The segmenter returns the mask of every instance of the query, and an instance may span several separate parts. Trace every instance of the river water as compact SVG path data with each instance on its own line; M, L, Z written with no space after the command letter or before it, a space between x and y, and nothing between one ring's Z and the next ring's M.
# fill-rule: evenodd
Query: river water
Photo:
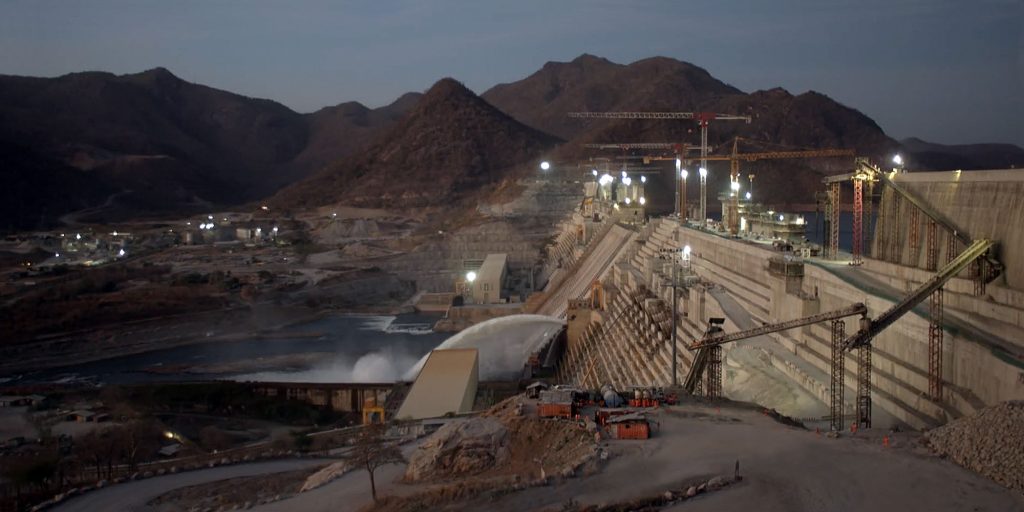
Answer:
M316 320L288 327L270 336L263 335L250 340L200 343L29 373L8 379L5 385L53 382L92 382L98 384L125 384L150 382L223 379L316 382L391 382L398 379L424 355L447 338L449 334L431 332L430 327L439 317L414 314L387 316L332 314Z

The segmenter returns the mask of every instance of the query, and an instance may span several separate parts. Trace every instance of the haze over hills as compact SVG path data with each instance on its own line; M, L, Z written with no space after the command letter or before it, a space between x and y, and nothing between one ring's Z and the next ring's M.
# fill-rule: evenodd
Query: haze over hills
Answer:
M741 152L780 148L854 148L859 154L883 159L901 147L870 118L815 91L794 95L780 88L746 93L718 80L697 65L656 56L625 65L586 54L568 62L550 62L523 80L495 86L479 97L453 80L440 81L427 96L410 92L389 105L374 109L349 101L308 114L297 113L280 104L186 82L161 67L128 76L86 71L49 79L0 75L0 163L14 184L0 192L7 229L26 229L51 224L67 212L93 206L94 211L79 220L108 220L186 212L240 204L270 196L293 184L274 199L298 207L300 199L320 203L344 200L368 204L417 205L440 202L442 196L521 175L511 171L560 139L568 141L551 155L567 163L603 154L581 149L587 142L699 142L698 125L689 121L583 120L567 118L570 111L708 111L750 115L753 122L713 121L709 140L721 155L734 136L770 143L760 146L747 144ZM789 160L745 165L744 172L757 172L757 190L784 203L809 201L823 173L846 169L839 160ZM941 146L910 139L903 141L914 169L1005 167L1024 164L1024 150L1012 145ZM713 163L709 186L718 191L725 185L727 164Z
M330 166L310 177L284 189L269 201L273 205L290 208L319 205L342 201L361 206L415 207L455 203L465 194L523 173L518 168L558 142L557 138L524 125L492 106L454 79L445 78L433 85L410 112L359 155Z
M899 141L903 148L908 153L907 164L913 168L918 167L940 169L998 169L1024 166L1024 149L1012 144L973 144L947 145L928 142L913 137Z

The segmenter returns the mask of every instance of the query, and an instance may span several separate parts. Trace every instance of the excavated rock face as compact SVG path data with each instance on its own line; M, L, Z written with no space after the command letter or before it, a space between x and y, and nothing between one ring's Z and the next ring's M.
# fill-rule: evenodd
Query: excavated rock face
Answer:
M1013 401L998 404L983 410L973 416L961 418L927 433L926 438L931 448L937 453L948 457L958 464L987 477L1009 488L1024 491L1024 406L1024 401Z
M407 467L405 479L413 482L474 475L503 464L510 456L509 446L510 442L509 431L501 421L488 417L477 417L465 421L450 423L442 427L422 444L413 454Z

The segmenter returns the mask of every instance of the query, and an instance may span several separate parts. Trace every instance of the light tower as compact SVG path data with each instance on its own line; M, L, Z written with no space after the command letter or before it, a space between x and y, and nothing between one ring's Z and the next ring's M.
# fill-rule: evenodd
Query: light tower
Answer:
M702 165L699 169L700 183L701 192L700 199L700 225L705 227L707 216L707 202L706 187L708 171L707 168Z

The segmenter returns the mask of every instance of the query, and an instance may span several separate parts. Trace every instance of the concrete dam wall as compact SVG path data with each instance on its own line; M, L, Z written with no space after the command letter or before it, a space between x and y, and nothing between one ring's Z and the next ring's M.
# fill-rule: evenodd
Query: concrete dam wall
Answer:
M618 386L671 384L671 338L665 311L670 311L671 293L662 250L692 246L690 266L700 279L681 293L678 305L678 346L681 376L692 360L685 344L703 335L709 316L725 316L727 333L763 323L794 319L863 302L874 317L933 275L922 268L868 258L862 267L817 259L803 261L803 276L781 276L769 271L769 258L781 256L767 244L736 240L679 225L671 219L656 219L639 231L637 242L620 250L612 275L605 279L605 311L588 311L580 304L570 315L568 360L563 379L586 384L607 380ZM917 428L937 425L1000 401L1024 398L1024 294L1008 285L990 284L982 297L975 296L973 281L960 276L946 284L943 357L945 391L941 401L928 398L928 304L911 311L875 338L872 379L876 423L902 422ZM726 347L725 391L728 397L754 400L788 414L813 415L828 401L831 342L830 324L822 323L731 344ZM845 360L845 410L853 411L857 373L857 359L849 353ZM846 333L853 333L858 327L856 318L847 319ZM977 219L996 214L977 212ZM787 378L789 389L778 377ZM902 255L910 261L911 250Z

